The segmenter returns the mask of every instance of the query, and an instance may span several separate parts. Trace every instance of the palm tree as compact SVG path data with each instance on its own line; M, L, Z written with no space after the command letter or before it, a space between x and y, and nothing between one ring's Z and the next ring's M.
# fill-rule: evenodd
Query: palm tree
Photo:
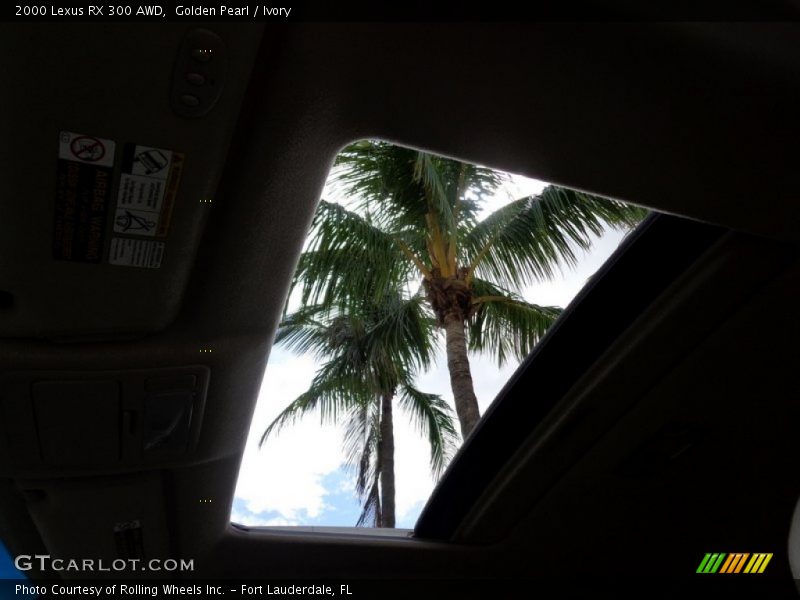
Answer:
M438 478L455 449L457 437L452 413L446 402L438 396L421 392L413 384L413 375L418 369L429 367L434 351L430 345L432 322L424 312L423 299L418 295L406 299L396 292L385 295L381 302L352 305L345 311L319 305L306 306L285 317L278 331L276 341L302 353L312 352L324 362L315 375L310 387L283 410L262 435L260 445L273 433L312 411L319 410L323 421L338 422L343 418L346 424L345 447L347 462L356 472L356 490L363 506L357 525L371 524L378 527L395 527L394 435L393 426L395 399L412 418L418 428L428 438L431 453L430 464L434 477Z
M593 238L608 228L629 229L642 219L646 211L614 200L549 185L538 195L517 199L479 221L478 216L483 200L505 181L505 176L497 171L381 142L363 140L344 149L335 160L336 182L350 200L347 207L322 200L313 220L309 246L302 255L291 287L302 289L302 302L342 308L367 301L376 302L390 291L403 290L421 284L439 329L444 331L447 362L456 410L464 439L473 430L480 416L467 351L490 352L501 366L509 357L524 358L560 313L559 308L525 302L516 291L575 265L580 251L589 249Z

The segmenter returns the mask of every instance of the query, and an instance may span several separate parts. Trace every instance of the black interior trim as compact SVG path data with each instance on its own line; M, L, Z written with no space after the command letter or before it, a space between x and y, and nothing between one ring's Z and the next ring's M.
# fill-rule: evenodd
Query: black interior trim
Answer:
M555 325L509 381L452 463L424 508L415 527L415 536L430 539L449 539L500 470L511 458L533 429L578 379L622 332L683 272L729 230L723 228L659 213L650 217L627 239L575 299ZM537 402L530 402L526 390L537 389Z
M10 309L14 307L14 295L8 291L0 290L0 309Z

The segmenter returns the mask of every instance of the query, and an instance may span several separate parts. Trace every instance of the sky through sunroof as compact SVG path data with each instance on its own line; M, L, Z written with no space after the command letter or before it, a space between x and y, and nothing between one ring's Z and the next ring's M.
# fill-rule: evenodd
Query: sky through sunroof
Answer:
M345 458L342 448L342 428L332 425L321 425L319 417L312 414L273 437L259 450L258 441L263 431L281 410L308 388L318 364L314 358L276 346L272 351L263 381L238 480L231 517L232 522L253 526L354 526L360 512L360 505L355 495L353 476L344 466ZM397 527L412 528L434 485L429 468L429 450L427 444L403 417L394 419L396 447L395 455ZM624 236L621 232L611 231L596 239L590 252L584 253L577 268L550 282L534 285L520 292L526 301L542 305L566 306L616 248ZM482 415L519 364L514 358L501 368L489 356L475 355L470 357L475 389ZM481 216L488 214L514 199L539 192L547 184L520 176L512 176L507 184L485 203ZM417 388L439 394L453 404L445 355L440 350L434 367L417 377ZM347 200L329 183L322 197L347 205Z

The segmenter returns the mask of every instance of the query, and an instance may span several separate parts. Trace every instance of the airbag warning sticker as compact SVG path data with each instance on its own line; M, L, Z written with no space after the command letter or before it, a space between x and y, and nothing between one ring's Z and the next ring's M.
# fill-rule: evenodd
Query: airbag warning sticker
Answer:
M102 259L109 201L111 190L115 145L114 141L71 132L62 131L59 135L59 155L57 175L53 248L53 259L94 263L100 263Z
M160 268L164 251L165 243L153 240L131 239L115 237L111 241L109 256L109 263L114 265L149 268L155 269Z
M125 144L113 231L121 234L153 237L157 236L162 237L167 234L182 169L184 156L179 153L167 150L132 144Z

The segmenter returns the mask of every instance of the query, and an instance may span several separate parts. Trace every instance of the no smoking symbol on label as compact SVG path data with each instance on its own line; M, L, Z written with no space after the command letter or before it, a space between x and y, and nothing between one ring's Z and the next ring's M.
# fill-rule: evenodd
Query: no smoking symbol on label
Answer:
M75 157L83 161L94 162L101 160L105 155L105 148L102 142L98 139L87 136L78 136L71 141L70 146L70 150Z

